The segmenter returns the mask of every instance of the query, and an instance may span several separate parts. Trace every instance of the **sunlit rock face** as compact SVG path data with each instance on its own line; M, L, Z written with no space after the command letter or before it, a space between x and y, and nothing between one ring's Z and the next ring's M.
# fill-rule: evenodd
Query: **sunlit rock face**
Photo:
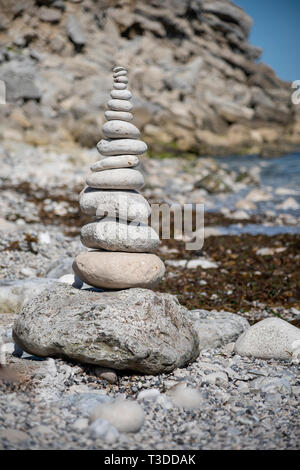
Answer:
M114 2L91 2L85 10L80 3L65 2L65 14L56 13L54 18L45 14L43 2L23 1L6 4L1 21L4 48L0 68L0 79L6 82L8 107L0 107L1 127L8 139L12 137L35 145L76 143L85 147L93 147L97 144L100 120L99 110L105 110L111 84L109 73L116 60L130 70L130 85L135 98L133 103L135 111L134 128L124 125L117 131L136 137L136 127L140 130L150 149L155 152L210 154L253 153L271 154L288 150L300 140L300 108L292 103L291 96L293 92L290 85L280 80L269 66L257 62L262 50L248 42L252 20L243 10L228 0L185 0ZM111 108L105 112L106 119L132 122L130 93L127 89L127 76L120 69L116 74L111 95ZM117 130L113 124L106 126L107 135Z

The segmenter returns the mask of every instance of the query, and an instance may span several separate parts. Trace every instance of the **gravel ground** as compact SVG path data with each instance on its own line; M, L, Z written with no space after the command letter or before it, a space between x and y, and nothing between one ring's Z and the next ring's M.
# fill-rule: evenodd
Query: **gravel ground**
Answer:
M0 391L0 444L5 449L167 449L294 449L298 448L300 435L299 422L300 379L298 366L283 362L255 360L241 357L232 353L232 343L222 348L202 351L197 361L184 369L178 369L169 375L150 376L117 374L117 384L111 384L95 375L95 369L58 360L42 361L9 357L6 372L12 375L3 379ZM95 393L97 396L122 397L137 400L145 411L145 421L138 433L121 433L115 442L107 444L103 439L92 436L88 418L94 406ZM139 392L151 389L159 390L155 400L138 399ZM183 387L184 392L179 401L172 398L177 387ZM196 400L194 395L190 396L192 390L197 391Z

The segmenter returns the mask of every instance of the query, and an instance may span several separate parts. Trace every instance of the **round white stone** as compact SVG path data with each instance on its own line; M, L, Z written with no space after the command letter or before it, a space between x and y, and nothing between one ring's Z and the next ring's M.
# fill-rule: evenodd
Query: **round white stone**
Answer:
M122 76L127 76L127 71L125 70L121 70L113 74L113 76L114 78Z
M142 154L147 151L147 146L145 142L139 140L131 139L119 139L107 140L103 139L97 144L97 148L99 153L105 156L120 155L128 155L126 154L134 155L138 155Z
M128 79L127 76L119 76L121 77L116 77L114 80L115 83L123 83L127 84L128 83Z
M133 108L132 102L131 104L130 101L126 100L125 100L112 99L107 102L108 106L111 110L118 111L123 111L127 112L132 110Z
M122 70L126 71L127 73L127 69L123 66L117 66L115 67L114 67L112 71L114 72L112 73L116 73Z
M289 323L281 319L272 317L262 320L252 326L248 329L240 336L235 344L235 353L239 355L264 359L290 360L293 353L293 343L296 341L300 341L300 329Z
M132 220L146 222L151 212L151 208L148 202L141 194L136 191L108 190L101 190L87 187L81 192L79 200L81 210L86 214L99 217L102 217L106 214L111 217L117 217L123 220Z
M144 184L144 178L142 174L137 170L129 168L123 168L121 169L116 169L106 170L102 172L94 172L89 175L86 180L87 185L94 188L107 189L137 189L141 188Z
M137 166L139 163L139 159L137 156L131 155L118 155L120 156L107 157L103 159L96 162L90 167L91 171L102 171L107 169L122 168L129 168Z
M124 400L119 398L113 402L103 405L97 405L92 411L90 419L92 423L93 422L100 418L107 421L113 425L118 431L123 432L134 432L132 433L138 432L144 423L145 417L142 407L134 401L130 400Z
M105 116L107 120L116 120L131 121L133 118L133 114L128 112L114 111L105 111Z
M112 90L110 94L113 99L121 99L128 100L132 98L132 93L128 90Z
M81 243L89 248L102 249L110 251L121 251L137 253L138 252L142 253L154 251L158 246L160 241L157 233L150 227L146 225L136 225L135 222L118 221L114 218L104 218L96 222L92 222L82 227L81 232Z
M123 90L127 88L127 84L123 83L115 82L113 84L113 88L119 90Z
M103 134L108 138L116 139L117 138L125 138L138 139L140 136L140 132L138 128L134 125L128 122L120 120L111 120L106 122L102 127Z

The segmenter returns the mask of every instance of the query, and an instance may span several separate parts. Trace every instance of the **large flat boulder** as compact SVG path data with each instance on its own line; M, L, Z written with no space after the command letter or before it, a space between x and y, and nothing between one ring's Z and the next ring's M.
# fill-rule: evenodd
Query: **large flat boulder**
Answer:
M117 291L97 292L93 290L79 290L64 284L59 284L43 292L25 306L14 323L13 336L18 346L29 353L41 356L65 357L85 363L95 364L116 369L128 369L151 374L166 372L185 365L196 358L199 352L198 336L188 318L186 309L180 305L174 296L139 288Z

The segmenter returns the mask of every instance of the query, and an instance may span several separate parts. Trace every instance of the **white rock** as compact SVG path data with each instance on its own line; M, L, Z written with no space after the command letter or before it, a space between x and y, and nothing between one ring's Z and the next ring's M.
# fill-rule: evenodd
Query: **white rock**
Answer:
M250 215L246 212L243 210L237 210L228 215L228 218L231 218L236 220L240 220L249 219L250 217Z
M128 122L120 120L111 120L102 125L102 130L104 134L107 138L125 138L138 139L140 136L140 132L138 128L134 125Z
M12 232L16 230L16 226L15 223L7 221L7 220L0 217L0 231L7 232Z
M84 225L81 230L81 243L89 248L102 249L110 251L123 251L136 253L141 252L141 253L154 251L160 243L159 237L155 231L150 227L146 225L140 225L138 226L133 223L126 224L126 222L108 218L104 218L104 219Z
M132 98L132 93L128 90L112 90L110 94L113 99L121 99L128 100Z
M209 383L215 385L215 384L224 383L228 383L228 377L226 373L225 372L217 371L219 372L214 372L209 374L205 376L204 380Z
M195 268L200 267L203 269L207 269L216 268L219 266L214 262L209 260L203 257L199 257L199 258L192 260L166 260L165 263L170 266L175 267L180 267L190 269L197 269Z
M76 288L80 289L81 288L83 284L82 281L73 274L70 273L62 276L57 280L60 282L65 283L71 285Z
M24 266L26 267L23 267L20 271L21 274L29 278L35 277L36 273L36 270L33 269L29 267Z
M116 99L112 99L107 102L108 106L111 110L118 111L130 112L133 108L133 106L131 102L130 101L121 99L121 100Z
M116 73L120 71L124 71L128 72L127 71L126 67L122 66L117 66L113 68L113 73Z
M267 248L261 247L263 248L259 248L256 252L256 255L265 256L271 256L275 254L276 253L280 253L286 251L287 248L286 247L270 248L265 247Z
M165 264L173 267L186 267L187 261L188 260L167 260L166 259Z
M152 401L156 401L160 395L160 391L158 389L154 388L151 389L143 390L138 394L137 399L139 400Z
M113 402L104 405L100 404L93 410L91 414L90 419L92 423L99 419L105 420L112 424L118 431L123 432L138 432L142 426L145 418L143 410L139 404L133 401L127 400L118 399Z
M290 197L280 204L276 205L276 209L289 210L295 210L299 209L300 205L298 203L294 198Z
M94 172L88 175L86 181L87 185L93 188L108 189L138 189L144 186L144 178L141 172L137 170L129 168L122 168L120 169L116 169L106 170L102 172Z
M146 222L151 212L150 206L146 199L142 195L135 191L117 191L99 190L87 187L80 193L80 207L83 212L89 215L93 215L101 218L106 212L109 217L118 217L124 220L134 220Z
M186 383L179 383L169 389L167 394L178 407L183 407L189 409L196 409L201 407L203 400L201 394L195 388L188 387Z
M71 425L74 430L77 431L83 431L87 428L89 423L87 418L79 418Z
M99 438L108 444L111 444L115 442L119 439L120 435L118 431L109 421L100 418L98 419L97 419L91 424L90 429L90 433L92 438Z
M102 171L107 169L122 168L128 168L137 166L139 163L139 159L137 156L131 155L121 155L119 156L107 157L94 163L90 168L93 172Z
M256 209L256 205L251 201L249 201L245 199L242 199L236 202L235 206L236 209L247 210L254 210Z
M127 84L123 83L119 83L115 82L114 81L113 88L119 90L123 90L127 88Z
M214 262L208 259L199 257L198 259L190 260L187 262L187 266L186 264L187 269L194 269L198 267L200 267L203 269L209 269L216 268L218 267L217 263Z
M278 187L280 188L276 188L275 193L277 195L299 195L299 191L291 189L292 188Z
M38 242L41 244L50 244L51 242L51 238L49 233L47 232L42 232L38 234Z
M107 156L130 154L135 155L139 155L145 153L147 149L147 146L145 142L139 140L129 139L121 139L107 140L103 139L97 144L97 148L100 154Z
M272 199L272 195L269 193L263 190L259 189L253 189L247 194L246 199L247 201L256 202L264 201L268 201Z
M133 118L133 114L128 112L117 111L113 111L109 110L104 112L105 116L108 121L117 119L125 121L131 121Z
M267 318L255 324L241 335L238 339L235 345L235 352L242 356L247 356L265 359L291 359L293 352L293 343L298 340L300 340L300 329L281 319L277 318Z
M128 79L127 75L125 76L120 76L115 78L114 81L116 83L123 83L127 84L128 83Z
M113 74L113 78L115 78L121 76L127 76L127 71L125 69L121 69L123 70L118 71Z
M231 342L235 342L246 329L250 327L248 321L244 318L236 314L230 312L214 310L210 311L198 309L196 310L190 310L187 315L193 325L194 329L198 334L200 349L216 348Z
M6 343L0 343L0 355L1 361L5 360L5 355L12 355L14 352L15 348L15 344L12 342L8 342Z
M278 393L281 395L290 395L292 390L291 391L291 386L288 380L284 378L280 377L259 377L250 383L253 390L259 391L263 393L271 393L273 394Z

